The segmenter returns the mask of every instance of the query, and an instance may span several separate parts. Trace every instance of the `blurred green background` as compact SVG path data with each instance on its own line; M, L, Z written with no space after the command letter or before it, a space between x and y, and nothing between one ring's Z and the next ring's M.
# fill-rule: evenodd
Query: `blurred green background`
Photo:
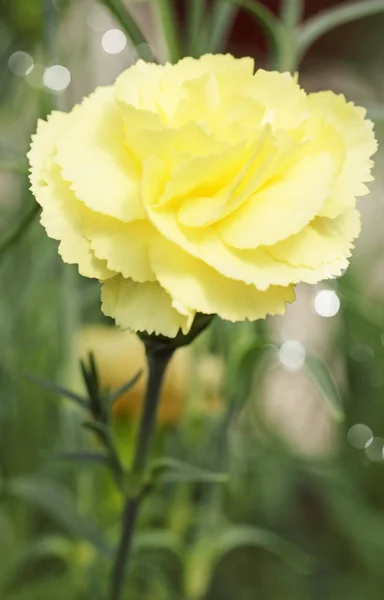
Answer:
M169 375L161 406L155 454L185 460L202 469L230 473L230 484L205 482L203 473L198 481L165 482L157 486L143 508L127 600L383 600L384 581L384 251L383 154L378 152L372 193L360 201L364 227L348 273L317 286L300 286L297 301L284 316L253 324L230 325L217 320L192 348L182 352ZM85 452L96 447L95 439L81 427L85 416L67 400L27 379L30 373L81 391L79 358L94 350L103 386L118 387L144 364L141 346L128 334L121 334L100 314L98 282L81 279L74 268L60 263L55 242L48 239L38 221L34 201L28 189L25 155L38 118L55 106L66 110L97 85L112 82L117 74L134 62L138 55L106 8L90 0L1 0L0 5L0 567L0 600L105 600L112 551L117 539L122 500L103 464L63 460L62 452ZM340 27L316 44L304 61L300 78L306 90L332 89L365 106L376 123L377 139L384 140L384 15ZM250 16L233 10L222 44L234 52L255 55L257 67L265 64L265 43ZM143 386L143 382L119 401L114 414L114 431L123 455L129 460ZM155 54L161 58L163 46L149 1L130 6L146 33ZM307 1L307 14L333 3ZM180 2L180 31L187 15Z

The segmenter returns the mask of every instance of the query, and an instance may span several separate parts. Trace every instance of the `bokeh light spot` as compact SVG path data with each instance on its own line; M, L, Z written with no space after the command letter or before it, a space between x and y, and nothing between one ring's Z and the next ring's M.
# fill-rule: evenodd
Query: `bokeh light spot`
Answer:
M296 340L289 340L282 344L279 350L279 361L283 364L285 368L291 371L296 371L300 369L303 365L305 361L306 356L306 352L304 347L302 343Z
M378 462L384 460L384 439L379 437L374 437L371 443L365 448L365 453L368 459L373 462Z
M118 54L122 52L125 48L127 44L127 40L125 34L121 30L117 29L109 29L103 34L101 42L103 47L104 51L110 54Z
M317 314L323 317L331 317L335 316L338 312L340 308L340 301L338 296L335 291L326 289L327 290L322 290L317 293L314 302L314 308Z
M349 354L353 360L360 363L364 363L369 361L374 358L374 352L371 346L363 344L356 342L350 344L349 350Z
M34 61L31 55L23 51L16 51L9 57L8 64L9 68L14 75L22 77L27 75L33 71L34 65Z
M354 448L359 449L364 449L368 448L373 441L373 433L371 429L367 425L363 424L354 424L349 430L347 436L349 442Z
M53 65L46 68L44 72L43 79L44 85L49 89L55 92L61 92L65 90L69 86L71 79L71 75L69 70L65 67L61 65Z

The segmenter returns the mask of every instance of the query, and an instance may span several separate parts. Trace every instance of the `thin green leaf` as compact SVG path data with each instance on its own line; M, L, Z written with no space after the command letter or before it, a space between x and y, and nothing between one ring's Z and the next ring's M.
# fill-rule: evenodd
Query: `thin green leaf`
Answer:
M321 359L313 355L307 354L305 365L307 373L314 383L323 398L326 402L336 420L341 421L344 417L344 412L341 397L338 388L328 367Z
M209 537L205 537L196 545L187 562L186 585L188 596L192 600L197 600L205 595L209 587L212 574L216 566L228 554L240 548L249 547L258 548L268 551L281 559L292 568L302 574L307 574L311 568L311 559L295 545L276 534L269 531L247 525L234 525L228 527L223 531Z
M211 20L211 24L209 28L209 38L207 51L214 53L222 52L225 48L234 20L238 11L238 7L228 0L223 2L223 0L216 0L212 10Z
M202 27L206 5L205 0L189 0L187 7L188 10L186 22L187 26L187 52L190 56L198 58L206 49L201 47Z
M155 0L157 8L159 20L167 49L168 58L171 63L176 63L182 56L178 30L179 30L175 8L173 0Z
M365 0L358 2L346 2L334 8L330 8L321 12L315 16L307 20L297 31L297 45L301 59L312 44L325 34L334 29L350 22L364 18L379 13L384 12L384 0Z
M122 396L123 394L133 388L143 374L143 370L139 370L129 381L125 383L115 391L111 393L108 399L108 406L112 406L118 398Z
M132 42L139 56L144 60L149 62L154 60L154 57L150 49L148 42L141 29L129 11L120 0L101 0L102 4L107 7L125 32Z
M63 396L73 401L83 409L89 410L89 406L87 400L75 393L53 382L39 377L31 374L27 374L26 377L33 382L46 389L60 396Z
M171 458L163 458L152 462L151 467L152 473L163 482L171 483L169 482L218 483L228 483L229 479L229 475L226 473L221 473L213 472L179 460Z
M86 421L82 424L84 428L89 430L99 435L106 436L109 438L110 432L108 426L102 423L95 421Z
M109 462L109 458L107 454L99 452L62 452L60 453L49 454L45 456L45 459L51 461L69 462L78 463L93 463L106 464Z
M270 48L269 56L270 55L273 67L276 67L280 56L285 49L287 32L285 28L269 9L260 2L252 0L228 0L232 3L242 8L250 14L262 28L266 34Z
M111 550L103 536L96 525L78 513L75 501L72 497L67 488L58 483L53 482L42 478L26 478L9 479L4 486L5 492L15 497L17 497L35 506L44 512L65 529L68 534L80 539L88 540L104 557L111 557Z
M175 534L168 530L157 529L137 533L134 543L137 550L155 550L168 551L179 555L182 547L181 540Z
M2 258L11 247L18 242L27 230L32 223L35 217L39 214L40 208L38 204L34 203L30 211L24 216L22 218L19 224L13 232L9 236L0 246L0 258Z

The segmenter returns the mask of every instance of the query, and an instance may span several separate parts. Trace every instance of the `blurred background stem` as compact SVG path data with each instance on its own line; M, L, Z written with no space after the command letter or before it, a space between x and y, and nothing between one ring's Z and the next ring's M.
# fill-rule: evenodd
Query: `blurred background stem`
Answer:
M190 56L198 58L201 53L202 24L204 23L204 15L206 8L206 4L205 0L190 0L187 7L187 40L186 51Z
M266 35L268 44L268 55L270 68L277 69L283 53L285 44L286 31L280 20L276 18L272 12L260 2L249 0L228 0L232 3L243 9L251 15L262 29Z
M168 60L172 63L176 63L182 56L182 54L176 17L174 4L172 0L156 0L157 11L160 25L166 46Z
M139 26L129 11L120 0L100 0L102 4L108 8L129 38L134 46L139 57L147 61L153 61L154 59L149 47L147 39Z
M319 14L309 19L299 28L297 36L298 58L301 60L309 48L314 42L325 34L334 29L352 21L358 20L379 13L384 12L384 0L365 0L360 2L348 2L336 7L325 10Z
M281 20L286 34L282 37L283 42L279 48L280 49L277 67L279 71L294 71L297 65L298 56L297 37L296 28L302 17L304 6L303 0L282 0L281 7Z
M209 36L207 51L213 53L224 52L231 29L238 11L238 7L228 0L216 0L212 8L212 11L210 19Z

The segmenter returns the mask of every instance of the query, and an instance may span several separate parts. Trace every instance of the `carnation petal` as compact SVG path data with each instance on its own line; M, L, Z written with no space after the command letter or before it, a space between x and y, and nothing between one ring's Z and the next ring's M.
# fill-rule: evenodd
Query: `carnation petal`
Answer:
M35 193L36 199L42 207L41 222L45 228L49 237L60 241L59 252L64 262L71 264L77 264L81 275L92 278L103 279L111 278L114 274L107 266L106 261L97 259L90 246L90 243L82 231L82 224L87 218L87 208L75 198L67 183L61 179L58 167L54 166L46 176L47 186L36 188Z
M347 209L343 214L333 219L318 217L300 233L269 248L269 252L278 260L283 260L293 266L306 266L310 268L317 268L324 264L350 257L353 242L359 235L361 228L360 215L356 209Z
M126 221L143 218L145 214L139 195L139 183L140 167L124 146L122 117L114 101L113 88L106 87L97 89L72 115L65 132L58 138L56 160L62 170L62 177L69 182L77 197L93 210Z
M185 333L189 332L194 316L194 312L189 310L188 314L181 314L172 304L172 299L162 287L156 282L137 283L130 279L125 279L119 275L105 282L102 287L102 309L105 315L112 317L121 328L164 335L170 337L175 337L180 329Z
M39 119L36 132L32 137L32 141L30 150L27 155L30 163L30 179L32 192L35 193L37 187L46 185L45 172L50 167L55 153L57 139L64 129L70 117L68 114L57 111L53 111L45 120Z
M83 231L89 240L92 249L97 257L105 260L109 269L120 273L126 278L130 278L137 282L154 281L155 277L149 261L149 245L151 240L156 232L148 220L131 221L127 223L89 211L89 214L82 224Z
M325 204L321 214L328 217L333 218L342 213L346 208L355 206L355 197L367 194L368 190L364 183L372 180L371 171L373 164L370 158L377 150L377 144L373 131L373 123L365 118L366 113L365 109L356 106L351 102L347 102L343 95L338 95L328 91L309 94L308 99L312 110L321 111L333 126L342 136L345 146L346 157L342 168L337 178L334 192L329 201Z
M309 112L306 93L299 86L294 76L287 72L283 73L266 71L260 68L256 72L246 92L246 94L253 98L265 107L264 122L270 122L276 129L283 128L291 128L296 127L308 116Z
M287 286L303 282L312 284L334 275L339 275L349 265L346 257L330 258L328 263L319 253L320 262L314 266L294 265L289 263L289 254L282 253L279 257L275 257L272 251L275 246L241 250L228 247L219 237L210 231L199 243L199 254L204 261L226 277L241 281L254 286L259 290L263 291L274 285ZM344 247L347 257L349 254L350 243L344 242ZM328 252L329 258L332 253Z
M271 245L299 232L318 214L325 200L328 196L334 179L335 164L329 154L322 153L318 155L306 157L290 171L288 175L281 180L271 181L225 220L217 224L217 230L224 242L237 248L256 248L263 245Z
M255 287L239 281L228 279L202 261L191 256L159 236L153 243L151 249L151 258L152 266L160 283L174 299L193 310L207 314L217 314L224 319L234 321L252 320L263 318L269 314L283 314L285 310L285 304L294 300L294 292L292 287L271 287L266 291L259 291Z

